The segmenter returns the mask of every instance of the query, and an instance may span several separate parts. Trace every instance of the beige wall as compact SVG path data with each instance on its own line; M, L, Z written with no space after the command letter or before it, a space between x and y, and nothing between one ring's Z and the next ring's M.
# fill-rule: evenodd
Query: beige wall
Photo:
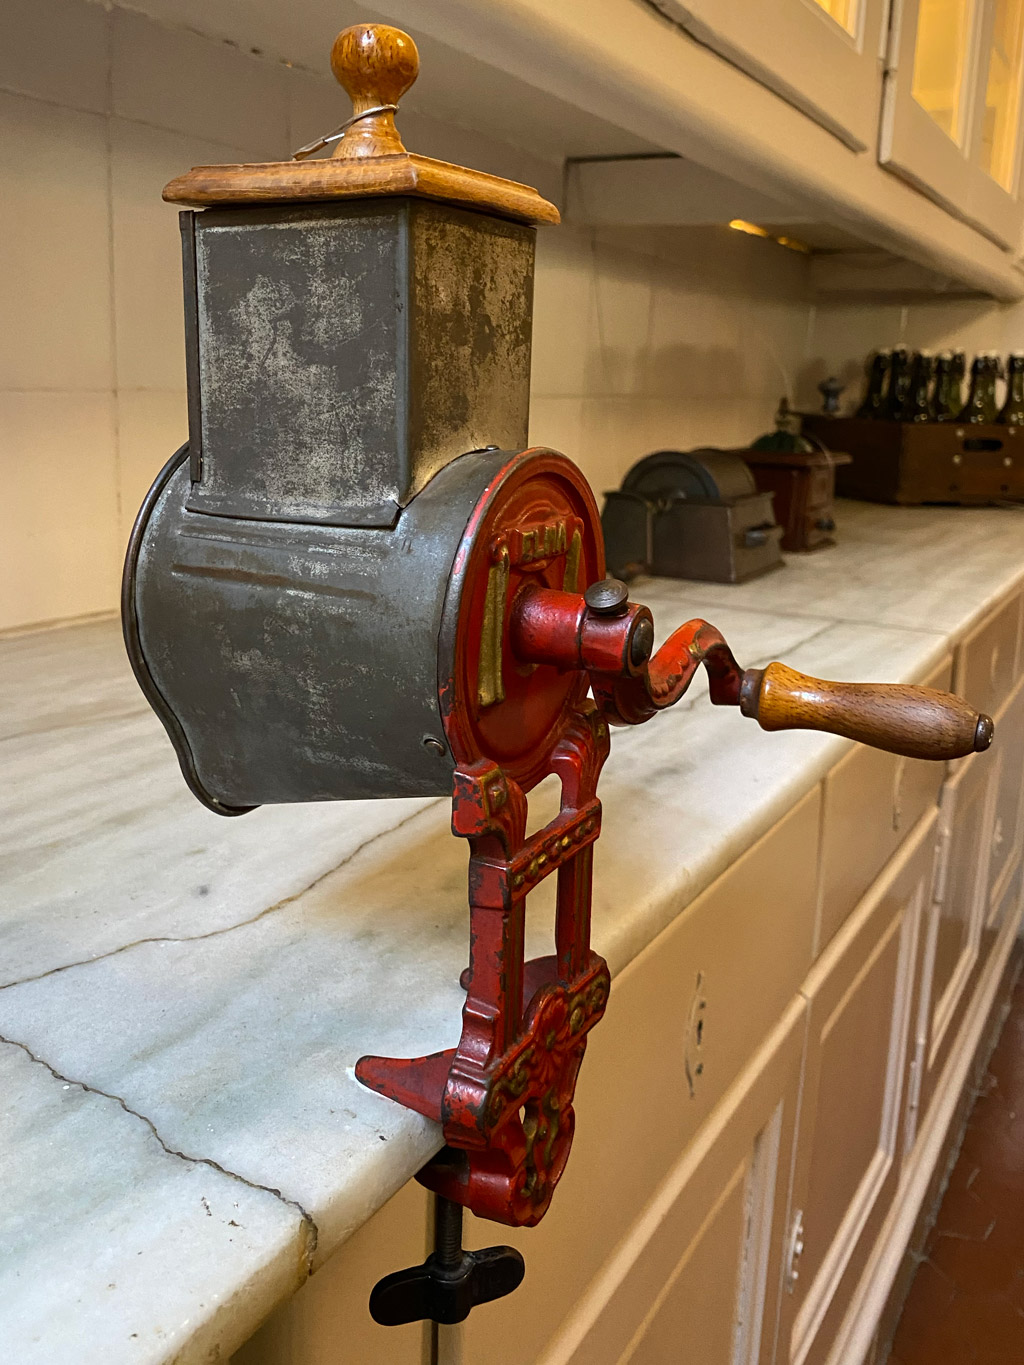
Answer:
M814 308L810 323L807 358L796 389L803 403L815 400L815 384L828 374L836 374L849 385L843 396L844 409L853 410L863 390L864 361L871 349L903 343L909 347L938 350L955 346L965 349L969 359L975 351L996 349L1003 353L1024 348L1024 303L1004 306L985 299L917 302L902 306L895 304L820 304Z
M557 446L580 464L598 494L617 484L632 461L660 446L741 445L768 429L780 395L794 386L805 357L810 314L806 298L806 260L798 255L723 228L695 229L663 237L659 232L591 231L564 226L541 233L536 294L531 440Z
M159 198L164 182L193 163L277 158L339 121L346 103L331 78L253 57L221 41L162 27L137 14L77 0L5 0L0 10L0 290L3 320L0 330L0 630L115 609L122 550L137 506L158 468L186 437L177 214ZM532 439L561 449L579 461L599 493L616 483L633 460L660 444L739 443L766 429L779 394L796 380L807 351L806 261L777 247L717 228L680 235L592 233L566 226L539 234ZM409 112L400 123L414 149L529 181L557 198L562 168L458 127Z

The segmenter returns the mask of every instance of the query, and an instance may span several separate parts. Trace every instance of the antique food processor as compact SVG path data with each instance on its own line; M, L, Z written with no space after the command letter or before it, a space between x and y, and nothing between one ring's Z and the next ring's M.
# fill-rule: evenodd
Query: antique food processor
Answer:
M926 689L817 682L778 664L744 672L716 628L698 619L681 626L655 654L652 614L606 574L600 517L586 479L566 456L527 443L535 225L557 223L558 211L529 187L405 152L393 120L398 101L417 76L418 54L407 34L366 24L338 36L331 65L355 106L349 122L286 162L196 168L170 183L163 197L182 206L189 414L188 443L167 463L144 502L130 540L123 584L124 635L137 680L168 731L189 788L213 812L239 816L261 803L452 794L452 832L469 840L469 961L458 1046L411 1060L366 1055L356 1069L361 1083L441 1124L446 1147L418 1176L437 1196L437 1249L425 1263L381 1280L370 1303L377 1321L461 1321L475 1304L511 1291L523 1276L522 1258L511 1248L461 1249L462 1207L506 1225L534 1225L545 1215L573 1142L573 1094L589 1031L602 1017L609 991L609 970L590 944L591 862L602 819L597 785L613 725L642 724L679 699L703 663L714 704L736 706L767 730L800 727L830 731L911 756L945 760L989 745L993 725L956 698ZM524 919L528 893L550 874L558 879L553 954L524 961ZM561 811L545 828L527 836L527 794L549 773L561 779Z

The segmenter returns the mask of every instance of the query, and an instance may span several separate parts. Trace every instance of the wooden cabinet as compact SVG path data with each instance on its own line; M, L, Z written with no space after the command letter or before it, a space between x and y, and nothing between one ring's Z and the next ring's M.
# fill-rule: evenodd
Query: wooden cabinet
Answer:
M667 1361L700 1362L704 1365L771 1365L775 1343L779 1281L788 1239L787 1192L799 1098L805 1019L803 1001L794 1000L706 1126L678 1161L541 1356L537 1365L664 1365ZM466 1364L509 1363L508 1350L496 1342L485 1356L471 1349L462 1356ZM559 1293L557 1280L541 1292Z
M917 22L912 0L733 0L516 0L516 4L480 0L391 0L390 16L505 74L496 89L508 118L507 141L517 142L516 109L539 107L537 94L576 105L598 120L590 130L581 124L570 164L568 214L575 222L664 227L746 218L822 248L811 260L810 279L826 291L935 290L948 281L1010 301L1022 297L1024 281L1002 243L1009 235L1004 222L977 232L967 215L989 219L983 203L945 211L940 191L916 192L905 180L925 184L929 168L917 168L916 151L923 145L907 127L903 105L912 98L909 69L915 51L912 34L890 80L885 166L879 164L879 126L883 104L880 53L891 10L897 31L908 33ZM999 60L991 84L991 108L1012 109L1012 61ZM974 121L992 147L991 164L1003 157L1010 117ZM649 172L654 156L678 158L677 194ZM967 158L922 108L921 114L954 165ZM608 143L600 119L639 140L625 155ZM763 208L721 213L739 189L754 191ZM1015 216L1016 201L978 165L978 177ZM610 181L618 190L613 211L596 190ZM658 254L673 250L669 233L657 234Z
M936 813L926 815L816 964L804 985L809 1011L803 1090L792 1195L794 1238L783 1298L779 1360L795 1365L824 1362L898 1183L903 1089L907 1071L918 938L931 884Z
M881 162L1002 245L1018 248L1024 213L1019 194L1022 131L1021 100L1024 77L1024 4L1019 0L896 0L885 81L879 154Z
M992 750L955 763L941 793L933 903L929 910L921 1013L916 1025L916 1049L922 1114L926 1111L951 1050L984 959L995 940L997 912L1006 905L1002 894L1021 857L1021 816L1024 775L1024 699L1014 687L1019 654L1020 598L1015 596L993 612L968 634L959 650L954 673L955 690L996 718L996 738Z
M521 1365L537 1359L618 1243L631 1236L630 1228L688 1147L735 1090L739 1078L797 994L811 963L816 887L815 849L820 821L820 795L816 788L691 904L613 981L606 1017L590 1037L576 1095L577 1125L572 1154L549 1213L536 1229L501 1229L500 1237L521 1249L528 1263L529 1312L524 1316L521 1297L511 1296L470 1317L463 1330L466 1365L508 1365L506 1342L515 1339ZM495 1225L466 1218L466 1245L482 1247L495 1241Z
M864 150L875 145L881 94L886 0L742 0L724 5L720 0L655 0L656 6L698 40L718 52L826 128L855 150Z

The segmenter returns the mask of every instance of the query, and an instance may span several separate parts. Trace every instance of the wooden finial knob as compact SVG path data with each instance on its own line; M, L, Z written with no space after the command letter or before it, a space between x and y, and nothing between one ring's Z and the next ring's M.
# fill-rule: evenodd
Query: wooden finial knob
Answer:
M416 80L420 66L417 48L411 37L397 28L380 24L360 24L345 29L336 37L331 54L331 67L336 78L352 99L354 120L337 143L333 152L334 157L375 157L405 152L393 115L400 99Z

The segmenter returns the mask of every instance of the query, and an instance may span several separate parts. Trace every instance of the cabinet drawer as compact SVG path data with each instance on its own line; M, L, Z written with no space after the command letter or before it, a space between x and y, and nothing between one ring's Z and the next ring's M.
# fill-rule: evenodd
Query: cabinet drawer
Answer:
M994 612L968 635L958 648L955 672L955 691L978 709L993 716L1010 694L1016 678L1018 644L1021 616L1021 599L1017 595Z
M945 771L942 764L908 759L864 747L854 748L827 776L824 787L820 896L816 951L822 951L923 814L936 805ZM945 690L950 686L951 664L948 660L926 677L924 685Z
M936 813L926 816L816 964L804 987L810 1008L792 1201L794 1228L799 1224L802 1253L792 1264L784 1294L779 1360L794 1365L816 1365L826 1359L897 1185L900 1164L902 1097L911 1052L911 1012L921 919L930 897Z
M724 1095L771 1032L797 992L811 962L820 799L816 788L688 907L613 983L606 1015L589 1040L577 1091L573 1152L549 1212L538 1228L502 1230L502 1238L519 1247L528 1263L529 1312L514 1295L472 1315L465 1325L465 1359L475 1365L508 1365L508 1342L516 1342L516 1365L531 1363ZM467 1244L478 1248L493 1243L495 1227L468 1217Z

